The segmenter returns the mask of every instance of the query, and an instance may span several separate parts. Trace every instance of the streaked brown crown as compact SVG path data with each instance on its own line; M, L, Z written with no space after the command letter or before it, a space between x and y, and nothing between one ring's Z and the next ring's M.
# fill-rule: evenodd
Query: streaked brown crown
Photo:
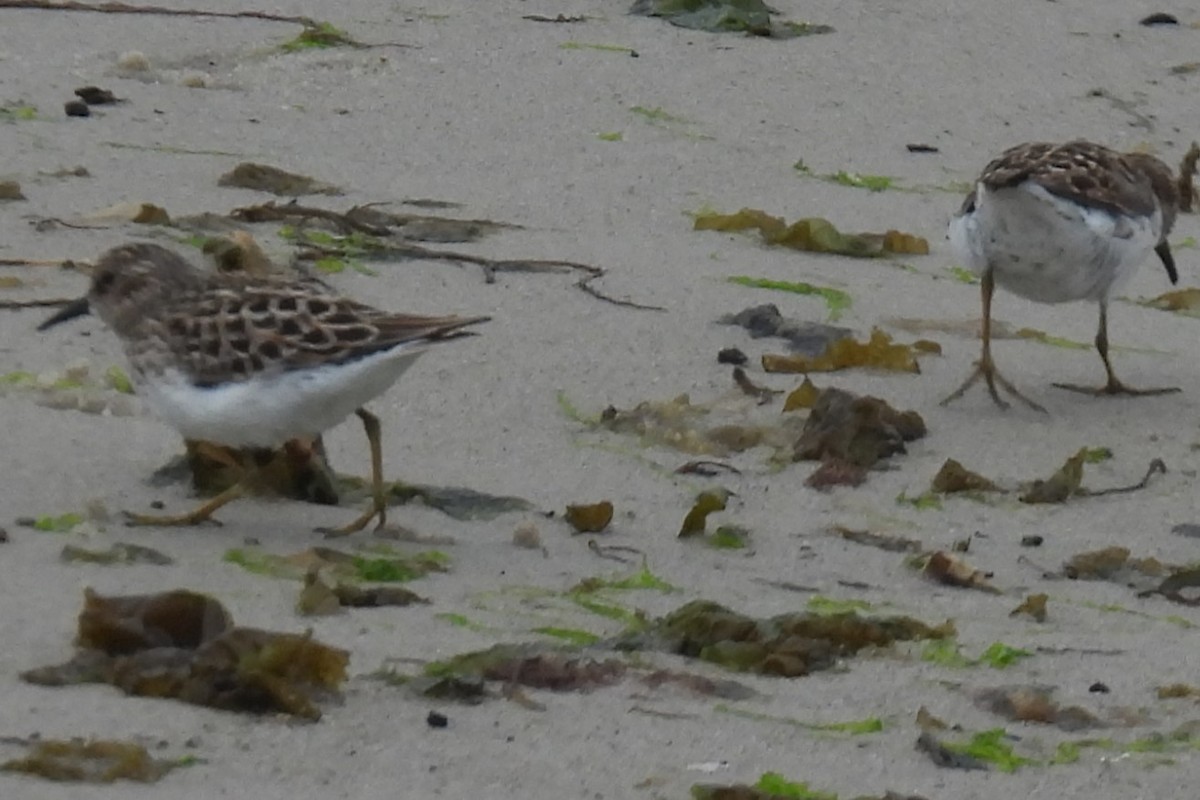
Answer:
M466 335L461 329L485 321L488 317L434 317L388 313L337 295L318 280L202 272L173 252L156 244L122 246L106 253L97 265L89 300L96 311L122 338L135 371L154 373L176 366L200 386L245 380L257 374L273 374L322 365L344 363L403 344L420 341L435 342Z
M1101 145L1081 140L1059 144L1035 142L1022 144L1007 150L985 167L979 179L989 190L1015 186L1027 180L1034 180L1052 194L1083 205L1132 216L1148 216L1161 207L1164 238L1175 221L1179 202L1178 193L1169 168L1154 156L1142 153L1122 154Z

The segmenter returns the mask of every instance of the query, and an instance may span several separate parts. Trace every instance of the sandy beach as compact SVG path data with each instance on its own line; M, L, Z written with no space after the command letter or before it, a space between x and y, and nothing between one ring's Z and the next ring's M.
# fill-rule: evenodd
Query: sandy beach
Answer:
M1178 395L1091 399L1052 388L1052 382L1101 383L1094 304L1038 305L999 291L993 314L1007 326L1045 334L996 341L996 363L1049 414L996 408L981 388L941 408L978 356L979 284L966 281L945 239L946 224L982 166L1005 147L1028 140L1090 139L1120 149L1149 149L1174 167L1200 131L1194 72L1200 17L1184 15L1175 27L1137 24L1160 7L1141 3L777 2L778 18L832 26L833 32L782 40L694 31L628 12L625 0L319 4L278 0L263 12L314 17L373 47L283 48L301 26L269 20L0 8L0 180L18 181L25 200L0 201L0 259L90 262L125 240L158 241L203 264L192 230L95 218L115 203L155 204L176 220L289 198L217 184L239 162L264 163L341 187L297 202L336 211L382 202L392 211L504 223L478 240L417 243L484 259L568 261L604 270L581 291L578 272L496 270L439 258L369 261L324 278L346 295L395 312L492 316L478 336L436 348L370 407L381 418L386 473L392 479L526 499L529 510L464 521L417 502L394 507L391 519L435 543L388 546L445 552L450 569L404 584L430 604L305 618L295 611L300 583L229 563L230 549L286 555L329 544L312 528L345 523L359 509L250 498L221 509L222 527L126 529L120 509L183 511L195 502L186 483L151 484L151 475L183 450L179 435L103 379L122 359L119 341L94 317L37 334L51 308L0 309L0 376L31 373L45 384L83 364L101 413L51 407L50 392L0 377L0 528L0 642L0 759L18 758L28 737L137 740L158 757L192 761L154 784L77 785L0 772L3 797L508 798L687 798L694 784L752 784L771 771L844 799L894 792L937 800L1006 798L1184 798L1198 775L1197 697L1159 698L1160 686L1196 684L1197 608L1144 590L1161 579L1066 580L1061 567L1076 554L1115 546L1174 567L1199 562L1195 484L1200 465L1198 320L1135 302L1199 283L1195 215L1182 214L1173 233L1180 287L1151 258L1109 313L1114 367L1133 386L1180 386ZM574 692L524 688L524 702L500 695L474 705L420 696L378 678L500 643L556 642L546 627L615 637L626 623L572 603L568 591L591 577L616 582L644 569L674 589L603 590L602 602L652 620L700 598L760 619L847 601L869 615L904 615L957 629L957 667L918 641L842 659L834 669L792 679L725 670L710 662L657 652L588 652L588 658L631 658L637 667L617 683ZM788 347L717 319L766 302L791 319L938 342L942 355L919 355L920 373L857 369L811 375L815 384L873 396L921 415L929 432L855 486L819 491L804 485L816 463L773 463L769 447L703 457L589 425L604 411L687 395L722 420L777 425L784 395L761 406L738 389L717 352L739 347L754 384L791 393L805 376L763 372L759 357ZM45 688L21 680L23 670L68 660L85 586L114 596L187 588L217 598L241 625L312 636L351 655L343 694L314 724L129 696L108 685ZM747 207L785 218L824 217L844 232L902 231L928 240L930 254L861 259L765 246L755 234L692 230L694 213ZM1033 505L1011 493L913 503L948 458L1009 488L1051 475L1083 447L1093 450L1082 485L1093 490L1137 484L1155 458L1167 467L1141 490ZM1014 770L945 768L916 748L919 708L950 725L937 738L956 743L1000 727L1026 763ZM843 539L836 527L917 541L927 554L970 540L965 558L996 592L936 584L897 553ZM1087 731L1005 718L977 702L982 689L1037 685L1095 718ZM12 303L82 295L88 280L76 269L0 265L0 299ZM707 525L748 529L748 547L725 550L676 536L699 491L720 487L735 493ZM640 681L635 670L659 668L736 681L757 693L744 701ZM101 550L122 541L168 554L171 565L64 563L64 545ZM337 471L365 476L371 462L354 419L324 437ZM566 505L605 500L616 510L605 532L577 535L561 517ZM299 248L279 224L241 224L272 258L286 264ZM82 85L101 86L126 101L69 118L62 107ZM839 290L811 296L732 284L735 275ZM1026 654L1002 670L978 658L996 642ZM1009 612L1038 592L1049 596L1045 622ZM732 465L711 478L674 471L696 457ZM542 547L516 547L514 530L536 525ZM56 533L19 522L82 517ZM332 545L345 550L380 542L368 531ZM878 719L881 730L854 734L838 724ZM863 185L866 175L892 178L879 192ZM205 10L244 11L246 4L209 2Z

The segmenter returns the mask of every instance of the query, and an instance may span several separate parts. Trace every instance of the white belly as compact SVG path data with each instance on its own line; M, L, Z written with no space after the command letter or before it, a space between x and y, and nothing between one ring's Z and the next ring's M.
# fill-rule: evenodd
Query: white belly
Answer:
M372 355L346 364L284 373L211 388L199 388L189 383L179 371L169 370L153 380L139 379L136 390L163 420L179 431L185 438L210 441L235 447L278 447L290 439L303 436L313 437L338 424L357 409L384 392L405 372L425 349L422 345L411 345Z
M1160 239L1162 222L1160 210L1148 217L1130 217L1092 208L1087 208L1055 196L1037 184L1028 181L1017 186L988 192L981 183L977 188L975 212L956 217L950 224L949 235L953 247L971 270L981 275L990 267L998 285L1025 298L1048 304L1084 299L1096 301L1112 297L1130 280Z

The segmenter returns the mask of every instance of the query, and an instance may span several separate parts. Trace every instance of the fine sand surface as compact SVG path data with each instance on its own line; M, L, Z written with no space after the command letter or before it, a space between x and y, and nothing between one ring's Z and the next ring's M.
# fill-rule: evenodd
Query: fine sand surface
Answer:
M1139 740L1199 717L1192 700L1157 700L1155 687L1198 678L1196 610L1107 581L1050 582L1041 573L1079 552L1117 544L1176 565L1200 559L1197 540L1172 533L1173 525L1200 521L1195 497L1200 387L1196 320L1118 301L1110 313L1116 370L1131 386L1179 385L1182 395L1093 400L1052 389L1052 381L1100 382L1095 352L1014 339L996 344L999 367L1050 413L996 409L980 388L947 409L937 403L966 376L979 344L968 336L932 332L945 354L922 358L920 375L852 371L815 377L817 383L875 395L924 415L930 434L861 487L823 493L803 486L813 464L770 470L764 449L731 458L743 472L711 480L670 474L691 456L585 430L559 409L560 390L584 415L689 393L695 402L738 396L718 349L745 349L755 382L790 391L801 376L762 374L757 356L785 347L713 321L753 304L775 302L786 316L825 322L820 299L734 286L723 279L738 274L842 288L854 301L839 322L863 336L901 317L968 322L979 315L978 287L955 280L944 226L962 199L954 190L868 192L799 175L792 167L894 176L905 186L945 187L970 181L997 151L1024 140L1085 137L1123 148L1147 145L1174 165L1200 129L1195 76L1170 74L1170 66L1195 60L1200 29L1139 27L1136 20L1160 7L1145 2L774 2L786 18L834 25L833 34L781 42L693 32L627 13L627 0L279 3L270 11L324 18L364 42L400 42L408 47L277 52L297 26L263 21L0 9L0 103L36 105L37 120L0 123L0 178L20 180L28 201L0 204L0 258L90 260L120 241L164 236L140 225L37 230L36 218L75 219L120 201L154 202L176 217L264 202L272 197L216 184L238 161L261 161L341 185L346 196L301 199L330 208L422 197L464 204L455 214L522 225L453 249L493 258L572 259L609 270L596 288L666 312L617 307L577 290L574 275L501 273L489 284L476 267L429 261L377 264L375 277L347 271L330 279L344 293L394 311L493 315L478 337L436 349L376 404L389 476L523 497L546 511L608 498L618 513L599 543L640 549L651 571L681 590L613 593L609 598L654 617L701 597L758 617L803 610L812 595L869 601L934 624L952 618L967 656L997 642L1041 652L1002 672L984 666L956 670L919 660L919 644L798 680L735 675L762 695L732 706L779 722L720 712L715 699L626 681L584 694L528 690L544 711L498 698L474 707L421 699L366 677L394 658L403 669L503 641L539 640L532 628L549 624L615 634L621 624L559 604L540 607L516 588L564 590L590 576L624 576L638 567L601 559L562 522L530 513L464 523L418 505L394 509L393 519L425 535L454 537L452 571L410 584L433 604L309 619L295 614L296 583L248 573L221 557L251 537L278 554L324 544L312 526L344 522L354 509L244 500L219 513L224 526L181 531L84 525L82 534L37 533L14 520L81 510L97 499L109 510L188 507L185 486L151 487L148 476L181 449L177 435L147 413L122 417L48 409L27 391L0 396L0 520L10 539L0 546L0 736L134 738L204 759L153 786L71 787L0 775L1 797L685 798L695 782L753 782L770 770L844 797L893 791L946 800L1012 797L1176 798L1194 795L1199 761L1188 749L1162 756L1087 748L1078 763L1002 773L941 769L914 748L920 706L969 733L1004 726L1030 752L1051 754L1060 740ZM243 625L313 634L352 653L345 700L311 725L128 697L107 686L42 689L19 680L21 670L68 659L83 587L120 595L186 587L217 596ZM825 216L844 230L913 232L931 241L931 255L873 262L768 249L749 236L692 231L688 211L746 206L788 217ZM1155 457L1170 469L1141 492L1045 505L948 499L940 511L897 505L897 494L919 495L947 457L1009 484L1047 475L1083 447L1110 447L1115 457L1084 471L1089 488L1135 483ZM46 310L0 312L0 372L57 370L85 360L96 374L121 361L117 340L92 318L40 335L33 330ZM1139 725L1080 733L1007 720L975 707L970 693L986 686L1035 683L1057 687L1056 699L1104 717L1140 709ZM917 539L933 550L977 533L967 557L1004 591L998 595L934 585L903 565L903 556L832 538L833 524ZM720 551L674 537L696 491L718 483L738 493L720 519L752 530L752 551ZM997 318L1083 343L1095 335L1094 305L1042 306L998 293ZM79 566L59 562L64 543L103 547L118 540L152 546L175 558L174 566ZM78 272L3 267L28 283L3 299L77 296L86 286ZM130 101L83 120L63 117L61 104L85 84L99 84ZM363 475L370 462L355 422L326 436L337 468ZM876 717L884 731L862 736L819 734L785 722L834 723ZM1169 288L1158 262L1147 262L1126 296L1151 297ZM1044 625L1008 613L1032 591L1052 597ZM721 678L719 667L648 653L649 663ZM115 70L120 53L142 51L154 72L128 78ZM538 525L546 551L514 547L513 529L528 521ZM1177 249L1182 285L1196 285L1197 250ZM253 233L281 261L292 251L267 225ZM521 15L587 15L583 23L546 25ZM1194 216L1181 216L1174 240L1200 235ZM40 174L79 164L91 177L50 178ZM565 42L630 47L638 53L561 47ZM450 717L446 730L426 727L431 708ZM208 89L180 85L190 72L204 73ZM674 118L652 121L631 108L662 109ZM450 624L443 614L463 614L477 629ZM916 142L941 148L935 155L906 152ZM1045 537L1038 550L1019 546L1030 533ZM712 774L694 765L726 761Z

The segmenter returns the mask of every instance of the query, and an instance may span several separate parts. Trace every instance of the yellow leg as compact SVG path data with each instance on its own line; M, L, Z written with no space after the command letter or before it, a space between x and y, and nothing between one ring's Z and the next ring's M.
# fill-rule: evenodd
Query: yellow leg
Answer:
M1107 303L1102 301L1100 305L1099 323L1095 344L1105 367L1107 378L1106 384L1101 387L1093 387L1062 383L1055 383L1055 387L1095 396L1107 395L1111 396L1120 395L1138 396L1167 394L1182 391L1177 387L1137 389L1126 386L1116 376L1110 362L1107 332Z
M985 380L989 393L996 405L1002 409L1007 409L1010 405L1001 398L997 388L997 384L1011 395L1036 411L1046 413L1044 408L1026 397L996 369L991 353L991 338L990 334L991 320L991 306L994 289L994 276L990 267L983 275L981 283L982 311L982 350L981 357L970 376L953 392L941 401L941 405L945 406L961 397L981 378Z
M206 522L221 524L211 518L213 513L230 502L245 494L253 473L248 473L244 478L188 513L177 515L148 515L125 512L126 524L130 526L150 526L177 527L197 525Z
M358 517L347 525L337 528L322 528L317 530L329 537L338 537L352 534L363 529L375 518L379 519L376 529L383 527L386 523L386 511L387 505L383 482L383 469L381 435L381 427L379 419L363 407L355 412L362 422L369 443L372 467L372 479L373 501L371 506Z

